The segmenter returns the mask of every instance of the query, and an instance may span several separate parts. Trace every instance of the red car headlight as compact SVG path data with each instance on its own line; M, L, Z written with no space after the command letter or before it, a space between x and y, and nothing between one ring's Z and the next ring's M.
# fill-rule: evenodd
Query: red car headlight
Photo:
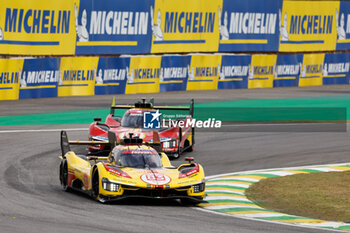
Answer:
M163 142L163 148L167 149L176 147L177 145L177 141L175 140L169 140L171 141L167 141Z

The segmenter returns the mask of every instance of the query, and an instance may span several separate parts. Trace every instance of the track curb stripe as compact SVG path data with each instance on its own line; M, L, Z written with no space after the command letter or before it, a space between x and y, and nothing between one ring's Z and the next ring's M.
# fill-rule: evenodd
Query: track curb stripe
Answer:
M206 190L207 197L205 199L208 203L198 205L207 211L239 217L255 220L286 224L304 227L321 228L326 230L343 231L350 231L350 223L329 221L285 214L276 211L264 209L246 197L245 192L249 187L251 185L263 179L305 173L333 172L338 171L340 172L350 170L350 164L331 164L329 165L324 165L308 166L288 168L268 169L264 170L250 171L219 175L207 177Z

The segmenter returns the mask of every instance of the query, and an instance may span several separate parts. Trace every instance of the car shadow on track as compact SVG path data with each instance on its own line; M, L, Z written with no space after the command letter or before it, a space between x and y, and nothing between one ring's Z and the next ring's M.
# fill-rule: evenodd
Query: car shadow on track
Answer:
M80 198L82 198L82 200L94 202L103 205L115 205L128 206L126 205L135 206L154 206L175 207L179 207L183 206L179 200L175 199L169 199L153 198L155 199L147 198L130 198L104 203L100 203L97 201L93 199L88 195L75 190L71 190L67 193L69 193Z

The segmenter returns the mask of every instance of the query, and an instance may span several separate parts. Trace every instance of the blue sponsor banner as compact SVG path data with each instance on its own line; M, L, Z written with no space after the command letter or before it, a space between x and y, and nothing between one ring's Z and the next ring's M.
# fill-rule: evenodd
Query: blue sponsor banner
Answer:
M116 94L124 94L127 80L128 76L128 71L130 62L130 58L108 57L100 57L99 60L97 69L95 69L95 95Z
M287 87L298 86L300 73L303 61L303 55L291 54L292 55L287 54L289 55L279 55L277 56L277 60L274 72L274 76L273 87Z
M243 2L240 2L228 0L224 0L222 9L218 8L220 38L219 43L219 52L230 51L278 51L279 37L279 25L280 19L279 12L282 8L282 0L247 0Z
M75 25L77 34L76 43L76 55L97 54L133 54L150 53L152 35L152 31L150 27L150 9L154 4L154 0L147 0L143 1L135 0L130 0L126 1L120 0L85 0L80 2L79 10L75 5Z
M349 53L340 53L338 54L325 54L325 55L322 74L323 76L323 83L324 85L333 84L345 84L349 83L349 79L350 55Z
M161 65L160 86L160 92L175 91L185 91L186 89L189 69L191 60L191 56L163 56L161 61Z
M41 58L39 59L25 59L24 61L23 68L20 72L20 88L19 97L20 99L33 98L53 97L57 97L57 84L61 74L60 69L60 58Z
M219 72L218 89L227 89L244 88L248 88L248 77L250 68L251 60L251 55L222 55L221 67L219 67Z
M337 11L333 13L335 13L336 27L337 36L336 45L336 50L349 50L350 48L350 2L348 1L340 1L340 7L339 12Z

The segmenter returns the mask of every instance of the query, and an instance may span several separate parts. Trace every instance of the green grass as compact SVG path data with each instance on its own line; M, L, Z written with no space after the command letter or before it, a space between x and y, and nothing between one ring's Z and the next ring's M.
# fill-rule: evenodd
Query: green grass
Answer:
M339 221L350 222L350 171L344 172L326 172L306 174L300 174L288 176L265 179L250 186L246 193L248 198L264 208L293 215L301 216L305 217L333 221Z

